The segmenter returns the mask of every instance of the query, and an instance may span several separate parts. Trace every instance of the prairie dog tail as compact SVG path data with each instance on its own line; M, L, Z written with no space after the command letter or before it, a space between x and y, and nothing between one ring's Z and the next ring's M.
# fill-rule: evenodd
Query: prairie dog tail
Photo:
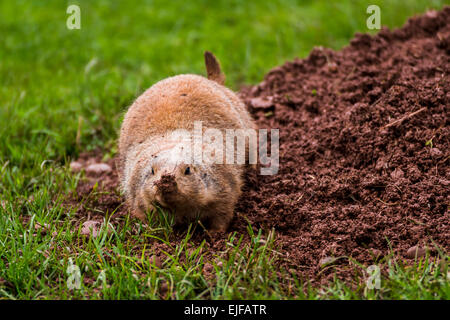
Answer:
M210 52L209 51L205 51L204 55L205 59L205 63L207 72L207 78L216 82L222 85L224 85L225 81L225 75L222 73L219 62L215 56Z

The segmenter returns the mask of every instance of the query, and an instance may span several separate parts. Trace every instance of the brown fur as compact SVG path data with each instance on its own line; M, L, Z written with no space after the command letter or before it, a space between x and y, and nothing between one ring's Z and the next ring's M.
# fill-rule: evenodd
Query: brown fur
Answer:
M233 216L234 207L241 193L243 165L231 164L186 164L172 151L173 145L168 137L172 131L179 129L193 130L194 121L202 121L203 128L232 129L256 128L244 105L232 91L221 85L225 79L215 58L211 53L207 52L204 57L209 79L196 75L180 75L162 80L154 85L137 98L125 116L120 133L119 146L122 185L132 214L145 221L145 214L156 203L171 210L175 214L176 222L186 222L198 218L209 221L211 229L217 231L225 231ZM185 175L187 166L191 172ZM172 161L167 161L168 157L172 157Z

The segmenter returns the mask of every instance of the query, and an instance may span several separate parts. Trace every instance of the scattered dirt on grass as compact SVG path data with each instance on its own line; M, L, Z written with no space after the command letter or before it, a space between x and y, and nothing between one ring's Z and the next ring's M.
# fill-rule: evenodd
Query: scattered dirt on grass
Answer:
M118 173L115 159L110 159L107 161L102 162L102 154L98 151L94 152L88 152L81 154L78 160L71 163L72 170L77 172L85 169L84 179L78 183L76 191L67 202L68 205L76 209L77 228L86 221L101 221L105 218L105 214L109 215L113 221L118 221L127 212L120 194ZM96 164L107 164L112 170L95 171L85 170Z
M410 259L419 247L426 247L435 255L434 243L448 251L450 242L449 190L450 186L449 154L450 120L450 6L440 11L431 11L419 17L411 18L404 27L391 31L383 28L377 35L357 34L348 46L339 51L316 47L306 59L296 59L270 71L259 85L242 89L241 96L261 128L278 128L280 132L280 171L275 176L261 176L252 171L247 173L244 193L236 209L236 217L228 230L247 235L247 220L256 228L275 229L277 236L275 243L283 256L281 266L295 271L313 283L323 283L335 275L345 280L350 280L355 271L349 266L352 259L369 266L388 254L391 247L397 258ZM118 189L117 175L113 161L108 161L113 170L80 183L71 204L78 204L86 200L97 180L101 182L100 188L109 192L79 207L79 219L89 220L115 210L118 217L127 213ZM211 252L224 250L226 246L224 239L208 239L207 247ZM84 154L79 161L85 167L91 159ZM194 236L194 241L200 241L206 234ZM175 243L183 236L174 234Z

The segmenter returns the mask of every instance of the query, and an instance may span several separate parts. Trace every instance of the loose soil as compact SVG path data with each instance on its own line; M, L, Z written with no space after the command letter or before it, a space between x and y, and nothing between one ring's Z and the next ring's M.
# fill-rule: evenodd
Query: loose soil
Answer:
M316 47L306 59L296 59L270 71L259 85L241 89L240 95L261 128L278 128L280 135L280 171L274 176L260 176L254 170L247 173L244 191L229 231L244 234L248 242L247 227L249 221L254 229L275 230L277 250L282 254L280 265L287 269L294 269L301 277L314 283L323 283L335 275L347 281L352 275L351 260L368 266L392 251L395 257L407 260L414 257L411 250L414 246L431 248L430 254L436 256L435 245L448 252L450 245L450 219L449 206L450 172L449 168L450 110L450 6L440 11L431 11L421 16L412 18L401 28L391 31L383 28L377 35L356 34L350 45L339 51ZM106 212L115 212L112 221L119 223L128 212L118 191L118 180L114 160L109 160L113 170L97 176L88 175L78 186L77 193L70 202L78 207L79 220L93 219L101 220ZM211 253L225 249L225 239L207 237L203 232L192 238L198 242L206 236ZM97 180L101 183L99 188L108 192L80 206L80 202L88 197ZM102 157L83 154L78 161L85 167L91 162L99 162ZM174 244L183 237L182 231L173 234ZM159 245L155 244L156 256Z

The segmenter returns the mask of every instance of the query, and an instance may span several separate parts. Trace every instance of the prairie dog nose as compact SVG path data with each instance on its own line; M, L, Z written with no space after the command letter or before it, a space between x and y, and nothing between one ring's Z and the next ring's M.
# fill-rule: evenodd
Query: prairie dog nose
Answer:
M175 180L175 176L170 174L165 174L161 176L161 178L155 183L156 185L158 190L162 195L164 198L164 194L168 194L176 192L177 188L177 184Z

